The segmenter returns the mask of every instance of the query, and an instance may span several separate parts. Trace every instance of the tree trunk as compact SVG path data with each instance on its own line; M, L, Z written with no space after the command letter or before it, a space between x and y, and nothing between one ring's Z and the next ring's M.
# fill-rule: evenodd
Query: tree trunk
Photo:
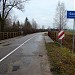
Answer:
M1 32L5 31L4 30L5 22L4 13L5 15L5 4L4 0L3 1L3 6L2 15L1 26Z
M4 32L5 20L2 19L1 24L1 32Z

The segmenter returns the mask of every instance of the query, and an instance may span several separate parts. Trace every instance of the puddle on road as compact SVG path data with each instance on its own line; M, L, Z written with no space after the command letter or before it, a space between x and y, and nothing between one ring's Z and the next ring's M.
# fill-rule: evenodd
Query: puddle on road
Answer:
M0 44L7 43L5 42L0 42Z
M43 57L43 55L41 54L38 55L41 57Z
M5 44L2 46L9 46L11 44Z
M12 72L15 71L16 71L21 67L19 66L13 66Z

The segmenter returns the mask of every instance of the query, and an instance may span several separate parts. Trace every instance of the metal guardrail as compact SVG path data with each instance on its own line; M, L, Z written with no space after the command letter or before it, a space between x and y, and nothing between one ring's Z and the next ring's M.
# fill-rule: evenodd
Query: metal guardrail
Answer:
M0 32L0 40L2 40L15 37L20 36L22 34L19 32Z

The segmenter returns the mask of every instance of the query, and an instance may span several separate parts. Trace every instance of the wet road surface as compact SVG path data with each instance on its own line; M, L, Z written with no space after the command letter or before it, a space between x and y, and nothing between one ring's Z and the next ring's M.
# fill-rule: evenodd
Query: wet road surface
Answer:
M4 57L15 49L17 49L6 58L0 62L0 75L52 75L50 74L49 65L46 64L48 63L47 60L46 55L44 42L44 38L43 33L37 33L29 35L19 38L16 38L3 41L1 45L0 43L0 59L4 58ZM23 46L20 46L21 45ZM18 47L20 48L17 48Z

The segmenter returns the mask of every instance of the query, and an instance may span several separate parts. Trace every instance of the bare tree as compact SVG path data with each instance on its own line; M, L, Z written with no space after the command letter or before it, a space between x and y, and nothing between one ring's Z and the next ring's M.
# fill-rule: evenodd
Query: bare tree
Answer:
M26 17L23 29L25 35L26 34L30 34L32 31L32 26L27 17Z
M18 16L14 16L16 15L12 16L12 22L16 22L18 19L17 20Z
M33 18L32 21L32 25L33 29L37 29L37 24L35 20Z
M2 24L1 28L2 32L4 29L5 21L8 16L10 12L13 8L16 8L22 11L24 8L23 3L29 1L27 0L1 0L0 4L1 2L0 7L3 7L1 8L0 8L2 20Z
M42 25L42 29L45 29L44 25Z
M61 29L65 29L67 20L66 15L66 11L64 3L62 3L58 2L57 9L56 10L56 14L54 19L54 23L55 27L61 30Z
M1 30L1 13L0 15L0 32Z

